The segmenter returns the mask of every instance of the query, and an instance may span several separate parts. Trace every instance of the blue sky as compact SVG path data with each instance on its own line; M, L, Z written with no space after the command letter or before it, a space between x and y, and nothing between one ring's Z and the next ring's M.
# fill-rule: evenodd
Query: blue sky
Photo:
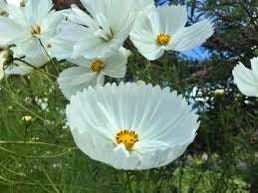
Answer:
M191 50L183 52L180 53L179 56L183 56L183 57L185 56L191 58L189 59L198 60L205 60L210 58L211 56L211 55L208 50L200 46L198 47L197 47Z

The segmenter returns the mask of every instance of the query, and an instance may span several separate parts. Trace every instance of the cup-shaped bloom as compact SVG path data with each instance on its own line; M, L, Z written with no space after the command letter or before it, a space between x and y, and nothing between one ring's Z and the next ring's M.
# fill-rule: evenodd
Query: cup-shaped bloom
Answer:
M109 83L104 86L97 86L94 88L90 87L82 92L77 92L77 94L71 97L70 103L67 107L66 112L70 128L76 144L81 150L91 158L108 164L118 169L133 170L149 169L166 165L183 154L188 145L194 140L199 123L197 122L198 117L191 109L182 96L178 96L176 92L171 92L169 88L162 89L158 86L153 87L151 84L145 85L146 84L122 83L118 85Z
M155 60L162 56L165 51L173 50L174 51L185 51L193 48L205 42L214 32L212 23L208 20L204 20L196 23L189 27L185 27L187 20L187 12L185 6L176 6L172 5L170 6L161 6L156 8L148 9L148 11L142 12L138 15L136 19L135 24L130 34L130 38L136 47L143 56L150 60Z
M232 74L233 72L234 81L241 93L247 96L254 97L258 97L258 57L251 59L251 69L246 68L241 62L234 68Z

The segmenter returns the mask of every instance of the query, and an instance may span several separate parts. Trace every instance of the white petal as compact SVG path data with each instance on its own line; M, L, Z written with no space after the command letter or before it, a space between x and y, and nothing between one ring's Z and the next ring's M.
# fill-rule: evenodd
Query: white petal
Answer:
M14 43L14 40L23 36L24 35L22 27L19 24L15 23L7 17L0 17L0 38L0 44L3 45L10 44Z
M158 12L159 26L159 33L171 34L172 35L176 33L176 32L180 30L185 26L187 19L187 14L186 7L184 6L179 5L175 6L171 5L172 6L160 6L156 8L157 14Z
M243 94L247 96L251 96L258 97L258 80L255 76L255 75L251 70L247 68L241 63L235 67L233 71L234 81L236 84L238 88Z
M101 74L98 74L97 81L97 85L103 86L105 81L105 76Z
M88 68L82 67L73 67L65 70L61 73L60 74L57 80L58 83L61 90L66 98L69 99L73 95L77 93L75 92L81 91L86 88L90 86L90 85L95 86L97 83L97 75L96 73L92 73Z
M104 68L102 73L108 76L116 78L122 78L124 77L126 73L127 55L122 52L116 52L116 53L107 58L105 62Z
M83 67L90 68L90 66L93 60L91 59L87 59L83 57L78 57L76 58L68 58L67 60L79 66Z
M253 58L249 61L251 61L251 64L252 70L255 75L258 81L258 57L254 57L256 58Z
M82 3L89 13L95 18L96 18L96 14L102 12L104 12L105 1L101 0L97 0L93 1L89 0L81 0ZM106 0L108 1L110 0Z
M49 13L53 6L52 0L29 0L26 4L25 8L24 9L27 16L27 18L30 22L31 25L40 25L43 19L48 16Z
M94 28L98 28L96 21L92 20L94 19L75 5L71 5L71 11L66 14L66 15L69 19L70 20L74 22L75 23Z
M21 4L22 0L6 0L7 3L10 4L18 6L20 6L20 2Z
M172 38L172 44L168 47L167 48L168 50L183 51L189 50L194 48L195 47L200 45L205 42L208 38L212 36L214 32L212 23L210 21L206 20L196 23L189 27L186 27L178 31Z
M153 0L134 0L134 2L135 6L138 11L144 11L149 9L150 8L154 8L155 6L155 4Z
M111 46L109 42L106 42L99 38L91 35L91 34L95 32L89 31L88 30L87 35L85 33L82 39L75 44L74 47L72 58L76 58L80 56L84 56L86 58L90 58L88 59L95 58L102 58L110 55L114 51Z
M62 27L62 29L60 29L60 32L52 38L50 38L49 42L46 43L46 45L51 45L50 49L49 47L48 49L51 54L51 56L55 57L59 60L64 59L71 58L73 54L74 48L74 44L75 44L77 40L75 37L81 37L87 32L86 28L83 27L79 25L75 24L67 23L66 21Z

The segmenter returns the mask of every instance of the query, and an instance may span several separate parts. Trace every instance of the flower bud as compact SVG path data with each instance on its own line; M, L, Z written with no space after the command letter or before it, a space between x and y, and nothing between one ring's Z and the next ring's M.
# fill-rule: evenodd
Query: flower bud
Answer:
M27 123L30 123L32 121L32 117L28 115L24 116L23 116L21 120Z

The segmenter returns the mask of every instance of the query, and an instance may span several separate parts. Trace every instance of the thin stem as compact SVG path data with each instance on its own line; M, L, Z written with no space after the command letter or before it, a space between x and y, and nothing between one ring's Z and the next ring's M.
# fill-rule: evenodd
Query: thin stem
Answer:
M133 192L130 176L131 178L130 171L127 171L126 174L127 180L126 184L127 182L129 192L132 193L133 193ZM127 187L127 186L126 185L126 187Z
M17 60L15 61L19 61L23 63L36 70L38 70L38 71L43 73L53 78L57 79L57 77L56 76L51 74L36 67L26 61L23 60L18 58L15 58L14 61Z
M60 193L60 192L50 177L45 169L43 167L43 171L48 180L52 186L54 190L58 193Z
M33 156L25 155L17 153L13 151L7 149L0 146L0 150L1 150L9 154L20 157L34 159L44 159L60 157L67 154L71 153L74 150L78 148L76 148L68 149L68 150L55 155L49 155Z
M52 56L51 58L48 52L40 39L39 38L39 42L45 53L54 67L55 67L56 71L59 73L58 69L56 67L56 63L53 61Z
M25 129L24 138L24 142L26 142L27 135L28 131L28 126L25 122Z
M4 141L0 140L0 144L23 144L38 145L42 145L46 146L59 148L63 149L67 149L68 150L73 148L71 148L55 144L43 142L39 142L29 141L24 143L24 141Z

